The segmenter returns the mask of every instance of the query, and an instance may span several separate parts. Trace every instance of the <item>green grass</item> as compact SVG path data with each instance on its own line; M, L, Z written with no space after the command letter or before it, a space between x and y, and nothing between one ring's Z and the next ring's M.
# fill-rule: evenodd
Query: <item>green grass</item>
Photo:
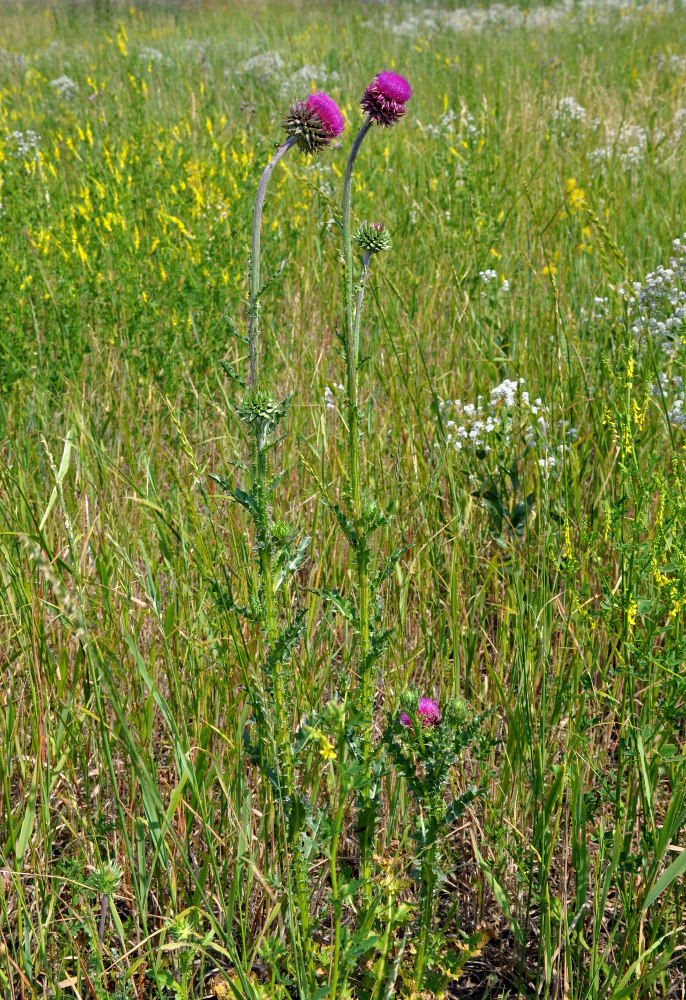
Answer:
M376 540L382 555L408 544L386 585L386 619L396 630L379 675L375 740L410 682L442 702L456 694L489 715L490 750L482 759L467 755L451 777L455 795L479 774L490 790L445 835L439 924L456 940L490 929L450 995L603 998L680 995L685 977L686 682L683 433L646 392L658 372L684 376L684 358L632 338L621 291L669 258L671 240L686 231L686 135L675 138L686 99L686 42L681 5L578 10L534 24L452 30L435 15L399 36L390 27L422 13L417 7L349 3L277 3L103 9L5 5L0 30L0 637L0 980L5 996L173 995L226 996L227 980L251 995L282 996L270 983L264 943L284 933L273 806L265 782L245 759L246 685L259 666L257 636L216 601L216 584L240 590L252 551L245 520L209 479L247 460L248 448L219 359L244 369L247 263L252 200L288 103L311 88L307 79L280 94L282 81L307 63L352 122L341 145L311 165L291 154L274 176L265 207L264 274L289 261L261 305L266 371L279 392L296 392L280 450L280 508L311 541L308 558L289 587L289 606L306 608L307 631L295 657L291 696L293 726L350 684L353 631L314 591L351 588L354 566L311 470L336 494L345 468L345 431L339 410L324 403L328 384L342 413L343 364L335 334L342 324L338 229L342 180L360 93L373 74L392 64L413 82L414 96L398 129L372 132L357 161L352 214L387 223L395 245L372 269L363 324L362 405L367 488L396 515ZM549 431L526 451L527 414L497 454L450 447L441 399L471 401L515 377L548 408ZM387 777L378 853L402 877L412 863L412 803L402 782ZM333 792L314 755L303 764L303 788L323 807ZM622 161L621 126L642 126L651 135L632 167ZM327 866L318 856L309 870L315 923L329 892ZM586 121L560 132L554 110L569 95L586 109ZM347 811L338 855L356 870L355 810ZM285 65L274 75L240 68L251 56L274 50ZM112 895L94 878L108 859L122 866L122 880ZM18 154L14 131L37 133L40 156ZM61 97L49 82L65 74L79 85L74 98ZM327 968L328 924L317 930L318 961ZM548 445L558 460L549 478L537 464ZM449 109L456 114L453 130L431 131ZM570 425L578 440L558 451ZM398 897L416 900L411 882ZM144 45L163 56L139 58Z

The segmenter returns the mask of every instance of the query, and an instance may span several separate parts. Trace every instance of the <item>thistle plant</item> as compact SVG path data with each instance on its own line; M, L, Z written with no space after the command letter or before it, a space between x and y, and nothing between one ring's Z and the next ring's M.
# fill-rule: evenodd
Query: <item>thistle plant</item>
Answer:
M374 665L383 653L391 631L378 628L372 621L375 591L387 574L383 570L372 580L370 572L372 554L369 539L374 530L387 522L374 497L367 496L362 487L360 467L360 426L359 389L361 316L365 283L372 255L389 248L390 239L384 225L367 223L359 227L354 238L351 229L351 186L354 164L363 140L374 124L387 128L397 123L405 113L405 106L412 93L410 85L403 77L391 72L382 72L368 85L361 99L361 108L367 114L353 142L345 173L342 208L344 300L344 322L342 338L346 368L346 402L348 439L346 499L349 515L336 508L336 515L354 553L358 607L352 615L359 638L357 674L362 719L360 747L363 775L358 822L360 845L360 875L366 900L371 900L371 867L378 794L378 786L373 765L372 725L374 698ZM356 283L353 245L362 252L362 270Z
M420 887L420 896L417 939L413 975L415 990L421 991L429 957L436 896L439 887L445 876L441 868L441 841L446 835L452 822L459 818L479 793L478 786L472 785L448 802L446 792L451 770L462 754L479 736L484 716L470 717L469 706L461 700L450 700L442 711L432 699L420 697L416 690L410 688L401 698L402 711L390 720L384 739L387 752L397 774L405 779L414 803L415 877Z
M264 377L260 364L259 310L261 298L269 283L261 285L260 244L262 211L269 181L277 164L294 145L307 155L321 152L344 130L344 120L334 101L321 91L292 106L281 123L288 137L275 151L260 178L254 206L249 274L249 378L247 382L226 362L223 370L244 389L237 411L252 441L249 490L239 489L226 479L217 478L225 492L244 507L253 521L255 558L247 579L248 605L238 606L230 593L223 596L225 606L258 627L262 636L263 684L270 702L268 712L261 694L252 690L253 705L261 735L272 729L273 754L264 753L263 747L251 747L254 759L263 766L276 790L283 828L288 831L287 857L281 859L284 865L291 864L297 917L295 924L295 950L304 953L306 978L310 986L315 982L310 923L306 862L299 848L299 823L293 818L302 816L295 780L294 757L285 684L287 668L302 631L304 612L299 612L291 621L278 603L284 582L301 566L309 541L307 537L295 546L295 532L275 515L274 498L280 475L271 476L270 463L274 432L286 415L293 393L278 402Z

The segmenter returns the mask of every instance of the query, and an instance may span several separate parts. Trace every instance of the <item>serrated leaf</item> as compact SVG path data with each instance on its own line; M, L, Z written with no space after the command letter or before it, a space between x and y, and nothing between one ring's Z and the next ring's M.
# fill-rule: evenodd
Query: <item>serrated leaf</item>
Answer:
M330 603L349 621L357 626L357 617L355 609L350 600L342 595L337 590L313 589L313 592L326 601Z
M311 540L310 536L305 536L298 544L294 552L285 551L280 559L275 579L274 587L276 592L280 588L287 578L297 571L307 556L309 545Z
M373 660L382 656L388 646L391 637L396 628L392 627L381 631L372 632L371 639L370 658Z
M267 665L273 667L276 663L285 661L297 644L301 635L305 628L304 619L307 610L303 610L299 611L294 622L281 630L274 645L269 650Z
M221 360L220 365L227 376L234 382L246 389L247 384L243 378L229 362L225 360Z
M410 546L406 545L396 549L388 558L383 566L379 570L374 578L373 585L375 589L386 579L391 575L398 561Z
M251 492L249 493L239 488L235 488L229 491L229 495L237 502L240 504L254 517L258 514L258 508L255 498Z
M355 548L358 544L358 538L352 522L341 508L334 502L327 498L322 498L323 502L332 510L338 522L350 544Z
M282 259L276 270L265 283L260 290L255 301L257 303L271 286L273 284L280 278L289 260L288 256L287 258Z

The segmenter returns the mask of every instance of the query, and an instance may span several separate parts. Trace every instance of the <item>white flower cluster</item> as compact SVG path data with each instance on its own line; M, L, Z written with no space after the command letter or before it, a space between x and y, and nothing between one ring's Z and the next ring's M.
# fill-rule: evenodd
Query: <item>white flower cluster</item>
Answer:
M456 131L459 119L454 110L449 109L443 114L442 114L436 124L426 124L425 129L428 135L433 139L438 139L444 136L452 139Z
M185 59L192 61L199 65L208 64L209 42L190 38L182 40L181 51Z
M428 8L419 12L410 14L400 21L394 19L386 22L392 33L398 37L414 40L419 37L430 35L439 29L438 12ZM367 21L366 26L376 26L375 22Z
M490 391L488 402L480 395L475 403L463 403L460 399L440 401L439 407L446 431L446 443L459 451L466 449L491 451L496 443L496 435L505 439L506 446L511 443L511 429L514 421L518 421L528 440L533 440L537 431L544 434L548 427L546 416L549 411L540 397L531 402L529 392L523 389L524 379L514 380L507 379Z
M50 81L50 85L62 98L69 99L75 97L78 92L79 88L78 84L66 75L63 75Z
M577 102L573 97L568 96L561 99L553 114L553 131L561 138L578 130L578 127L586 122L587 116L586 109Z
M18 158L35 157L40 141L41 137L31 130L26 130L25 132L17 131L7 134L5 140L13 155Z
M667 71L678 75L686 70L686 57L675 54L667 55L663 54L659 54L652 58L656 66L657 72Z
M672 129L670 138L672 146L678 146L686 136L686 108L681 107L676 111L671 123Z
M498 291L505 293L509 292L510 288L509 280L503 277L499 284L497 271L490 268L479 272L479 277L485 286L497 287ZM484 298L488 297L486 291L481 291L481 297Z
M640 0L629 6L625 0L558 0L552 3L532 5L524 9L518 5L496 2L488 5L459 7L440 11L433 5L407 15L399 21L396 13L386 14L381 22L385 30L401 38L415 39L419 37L430 38L433 34L451 31L458 33L491 31L495 29L515 30L520 29L540 32L562 24L569 25L585 21L591 14L596 23L611 23L619 14L625 23L648 8L658 11L674 11L678 5L672 0ZM374 28L380 27L377 20L370 18L363 23L363 27Z
M659 375L659 383L653 383L650 387L650 392L653 397L657 397L665 402L668 408L667 413L670 422L686 432L686 413L684 412L685 394L683 377L675 376L670 379L663 371Z
M28 58L22 53L16 53L0 48L0 65L4 65L13 68L15 68L23 72L28 68Z
M336 398L341 394L345 392L344 386L340 383L333 383L333 387L327 384L324 390L324 399L325 405L328 410L336 410Z
M275 76L282 72L285 65L284 61L280 55L276 50L269 50L262 53L257 54L244 61L238 68L238 73L258 76L264 79Z
M441 115L437 123L433 124L429 123L424 126L426 132L430 138L435 139L443 138L452 142L457 137L472 143L481 137L483 133L483 119L478 123L463 101L461 110L459 114L449 108Z
M163 53L159 50L155 48L147 46L142 46L139 53L139 60L145 64L154 64L158 65L162 63L164 59Z
M340 78L339 74L335 71L328 72L324 65L305 64L298 70L292 73L284 79L280 87L280 96L293 97L300 96L303 92L309 92L310 84L314 81L319 86L335 84L339 82Z
M611 315L611 305L609 297L594 296L592 310L582 306L579 310L580 319L586 324L593 323L597 323L609 319Z
M674 352L683 344L686 333L686 233L682 238L674 240L668 268L661 266L646 276L644 283L637 282L633 284L634 300L630 302L629 308L632 319L632 333L641 341L650 337L655 344L667 351Z
M607 145L591 150L590 161L592 166L597 167L612 163L618 163L624 170L629 170L638 166L645 157L650 145L654 146L664 135L659 129L651 132L642 125L624 124Z

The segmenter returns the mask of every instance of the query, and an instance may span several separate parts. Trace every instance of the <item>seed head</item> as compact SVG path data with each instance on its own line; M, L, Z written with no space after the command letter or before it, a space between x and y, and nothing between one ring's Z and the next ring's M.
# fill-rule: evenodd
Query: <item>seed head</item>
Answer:
M303 153L310 154L319 152L330 144L332 140L343 132L345 125L343 116L333 99L323 92L317 92L310 95L307 101L295 102L284 117L282 125L288 135L296 138L298 147Z
M360 250L370 254L374 254L388 250L392 247L392 240L389 232L383 223L363 222L358 228L353 237L353 241Z
M423 728L439 726L441 720L440 711L438 705L432 699L421 697L418 703L417 717L421 720ZM402 712L400 716L400 723L407 728L412 728L413 724L406 712Z
M412 88L406 79L396 73L385 71L376 76L374 80L368 85L361 100L362 110L369 115L379 125L386 127L396 124L405 113L406 109L405 105L412 95Z

